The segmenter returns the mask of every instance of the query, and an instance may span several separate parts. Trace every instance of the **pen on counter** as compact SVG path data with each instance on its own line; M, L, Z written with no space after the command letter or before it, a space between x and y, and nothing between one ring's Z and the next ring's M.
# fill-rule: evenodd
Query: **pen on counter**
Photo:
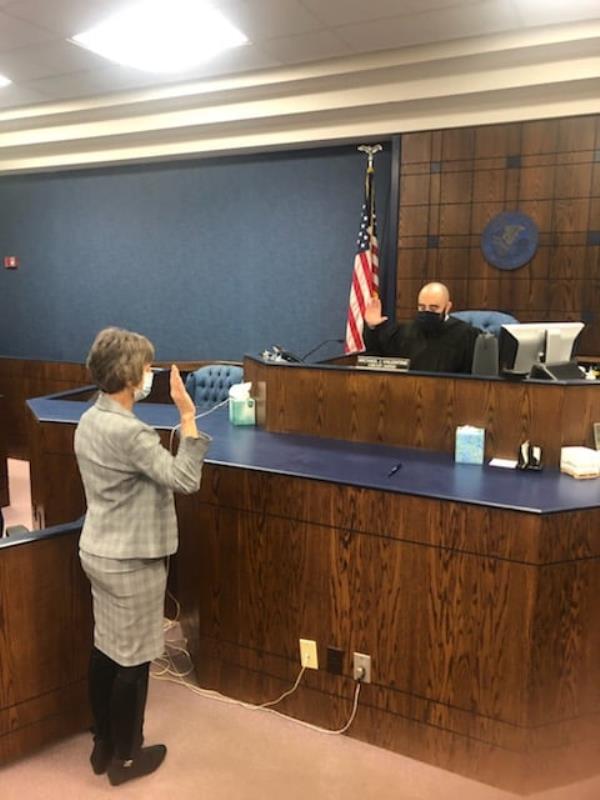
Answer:
M402 465L401 463L397 463L390 471L387 476L388 477L392 477L397 472L401 469Z

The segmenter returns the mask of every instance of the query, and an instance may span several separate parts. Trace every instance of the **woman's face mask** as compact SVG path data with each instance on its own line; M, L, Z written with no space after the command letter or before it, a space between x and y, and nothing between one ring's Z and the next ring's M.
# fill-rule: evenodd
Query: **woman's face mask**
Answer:
M154 375L151 370L144 371L142 386L135 389L134 394L134 401L138 402L148 397L151 391L153 383L153 379Z

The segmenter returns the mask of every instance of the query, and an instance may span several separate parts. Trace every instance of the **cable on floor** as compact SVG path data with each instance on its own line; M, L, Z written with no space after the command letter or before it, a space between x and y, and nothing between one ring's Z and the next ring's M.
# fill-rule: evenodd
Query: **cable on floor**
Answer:
M297 691L307 667L302 667L292 687L284 692L276 699L260 704L253 704L228 697L214 690L209 690L196 686L186 679L194 670L190 653L184 645L188 643L184 637L167 642L165 653L153 662L150 674L153 679L165 681L181 685L193 693L205 698L226 704L239 706L247 710L256 711L262 711L276 715L303 727L317 732L329 735L340 735L344 733L352 726L357 713L362 681L357 679L351 712L347 722L341 728L332 730L308 723L281 713L272 708ZM176 599L168 593L177 605L176 618L165 620L165 631L173 628L177 623L180 611L180 606ZM183 669L177 669L171 651L173 651L183 657L187 663Z

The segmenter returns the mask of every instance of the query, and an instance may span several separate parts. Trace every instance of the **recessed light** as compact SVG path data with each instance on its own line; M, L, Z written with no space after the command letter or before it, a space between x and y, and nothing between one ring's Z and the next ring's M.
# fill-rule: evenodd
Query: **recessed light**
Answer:
M118 12L88 31L75 35L73 42L114 62L146 71L159 73L182 72L197 66L224 50L248 43L248 38L225 18L223 14L203 0L142 0Z
M0 74L0 88L2 88L6 86L11 84L12 82L11 80L3 75Z

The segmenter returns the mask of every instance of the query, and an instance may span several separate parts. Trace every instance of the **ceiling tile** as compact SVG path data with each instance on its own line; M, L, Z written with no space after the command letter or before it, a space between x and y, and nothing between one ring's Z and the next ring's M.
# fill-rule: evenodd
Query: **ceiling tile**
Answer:
M4 52L0 52L0 72L16 82L28 81L39 78L79 71L102 68L106 67L106 60L65 40L59 40L45 43L33 45Z
M570 3L563 0L546 0L534 3L530 0L513 0L521 20L527 25L543 25L578 21L589 19L600 18L600 0L574 0Z
M346 55L352 52L366 52L518 29L524 25L545 25L600 17L599 0L211 0L249 36L253 44L225 52L221 56L185 75L158 76L115 65L66 41L68 37L89 28L133 0L0 0L0 71L17 83L0 92L0 107L36 102L38 98L55 99L106 93L141 87L206 78L278 66L282 63L298 63Z
M69 37L88 29L113 13L124 5L123 0L13 0L5 5L4 10L16 18L34 23L63 36Z
M17 19L11 16L3 10L0 13L0 50L7 50L49 40L56 37L54 34L43 28L28 22Z
M312 33L289 37L282 37L269 40L262 45L263 49L277 58L283 63L290 64L324 59L351 54L353 49L330 31L324 30Z
M195 80L267 67L279 66L279 62L273 57L249 46L248 48L238 48L239 52L224 54L209 65L184 74L157 75L114 64L100 69L77 72L29 81L25 86L42 94L48 99L70 98L106 94L144 87L161 86L173 83L179 85L186 81Z
M48 99L56 99L88 96L109 93L127 89L163 83L153 75L114 65L106 68L39 79L27 83L26 87L42 94Z
M245 0L245 2L238 2L218 3L230 21L238 27L253 41L259 42L273 37L298 34L319 30L322 26L319 20L302 6L298 0Z
M332 27L366 21L407 15L448 6L455 6L472 4L481 0L400 0L367 0L326 0L303 0L303 4L319 19L325 24Z
M213 76L244 72L280 66L282 62L278 57L270 53L262 46L250 45L228 50L215 57L205 64L181 74L168 76L164 79L179 82Z
M341 26L335 29L339 36L352 45L355 50L365 52L461 38L509 30L519 26L515 23L516 13L511 0L489 0L470 6L448 8L416 14L409 17L399 17L353 25Z

